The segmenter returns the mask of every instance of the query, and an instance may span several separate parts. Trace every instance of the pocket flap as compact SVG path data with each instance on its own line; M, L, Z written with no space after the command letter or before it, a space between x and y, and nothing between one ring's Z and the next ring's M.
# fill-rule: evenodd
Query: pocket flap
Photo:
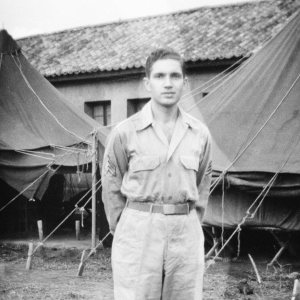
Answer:
M159 156L139 156L132 164L132 172L135 172L148 170L152 170L158 167L160 163L160 161Z
M199 158L194 156L180 156L181 163L183 164L186 169L191 169L196 171L197 173L199 166Z

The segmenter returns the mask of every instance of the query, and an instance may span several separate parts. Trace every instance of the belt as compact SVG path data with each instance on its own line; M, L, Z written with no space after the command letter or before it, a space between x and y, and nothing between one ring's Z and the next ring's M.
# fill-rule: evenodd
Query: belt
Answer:
M178 204L174 205L170 204L159 205L155 204L140 202L136 202L128 201L127 204L127 208L145 212L159 213L167 215L187 215L195 207L193 202L189 202L184 204Z

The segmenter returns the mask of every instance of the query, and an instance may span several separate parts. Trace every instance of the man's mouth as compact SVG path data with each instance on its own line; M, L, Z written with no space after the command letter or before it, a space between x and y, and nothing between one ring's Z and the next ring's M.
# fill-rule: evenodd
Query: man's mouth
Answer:
M161 94L166 95L175 95L175 92L164 92Z

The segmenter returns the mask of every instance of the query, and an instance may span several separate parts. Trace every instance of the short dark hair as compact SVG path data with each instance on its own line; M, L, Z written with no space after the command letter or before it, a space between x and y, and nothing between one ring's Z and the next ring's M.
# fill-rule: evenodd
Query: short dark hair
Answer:
M184 60L180 55L180 54L171 48L165 47L167 48L159 48L153 51L149 56L146 61L145 69L146 77L150 78L150 75L152 67L155 62L159 60L170 59L176 60L180 63L183 75L184 77L186 74Z

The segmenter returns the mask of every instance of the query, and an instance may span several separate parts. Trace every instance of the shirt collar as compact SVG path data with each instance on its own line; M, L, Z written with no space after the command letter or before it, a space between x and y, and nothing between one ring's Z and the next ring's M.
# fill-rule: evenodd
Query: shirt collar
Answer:
M135 122L135 126L136 130L142 130L144 129L153 123L153 116L151 106L151 100L147 102L140 112L139 116L137 119L138 122Z
M138 122L134 122L137 124L135 124L136 130L142 130L151 125L152 125L153 121L154 121L153 116L151 105L151 101L153 100L151 100L147 102L141 111L139 115ZM192 119L188 117L187 113L184 112L183 109L178 106L179 110L179 113L178 118L180 119L189 126L192 127L194 127L194 123Z
M194 124L193 120L191 118L182 108L178 106L179 110L179 116L185 124L186 123L189 127L193 127L191 128L195 127Z

